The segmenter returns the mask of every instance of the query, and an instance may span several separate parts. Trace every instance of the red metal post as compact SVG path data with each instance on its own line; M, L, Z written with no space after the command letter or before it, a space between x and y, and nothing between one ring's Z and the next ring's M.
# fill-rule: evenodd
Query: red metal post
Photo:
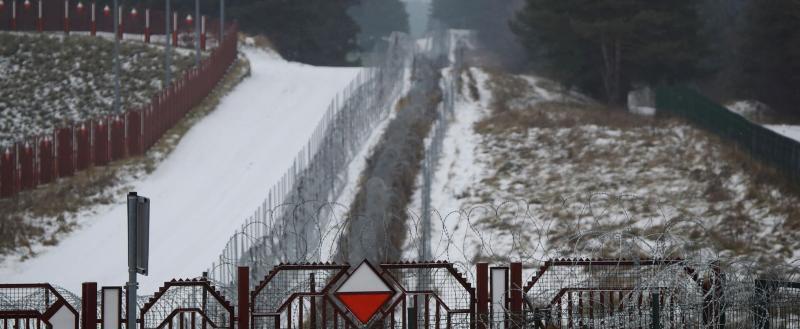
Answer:
M30 142L26 142L20 146L20 163L21 189L24 190L32 189L36 186L35 179L35 160L35 151L34 146L29 143Z
M74 155L72 127L62 128L58 129L56 135L57 141L57 171L58 177L66 177L74 175L74 160L73 153Z
M172 40L173 46L177 47L178 43L178 25L178 13L174 11L172 22L173 26L172 31Z
M477 317L477 329L487 329L488 327L489 294L488 275L488 263L476 263L476 293L477 303L476 307Z
M0 160L0 197L10 197L16 194L16 185L15 181L16 173L16 152L14 148L6 148Z
M207 50L206 49L206 17L204 14L201 18L201 25L200 46L203 51Z
M12 8L11 13L11 30L16 30L16 1L12 1L11 8Z
M522 296L523 292L522 279L522 264L518 262L510 263L510 308L512 315L511 328L519 328L522 318Z
M242 329L246 329L250 328L249 323L250 317L249 310L250 312L249 277L249 267L238 267L237 279L238 287L237 285L238 301L238 328Z
M119 160L124 158L125 154L125 122L119 117L115 117L111 124L111 140L110 149L111 161Z
M44 25L43 24L42 4L42 0L38 0L38 4L37 9L38 9L37 28L38 32L42 32L43 30Z
M64 0L64 32L68 34L70 30L69 23L69 0Z
M97 29L96 14L96 6L95 2L91 2L91 17L90 15L91 22L91 36L96 36Z
M76 132L77 155L76 168L78 171L86 169L91 166L91 123L87 124L82 124L78 128Z
M145 43L150 43L150 9L148 8L146 9L145 10L145 24L144 33Z
M127 140L129 153L131 156L143 154L142 131L142 111L130 111L127 116L128 128L128 133Z
M93 138L94 156L94 164L101 166L106 165L109 161L110 156L109 147L109 133L108 124L105 119L100 119L95 125L95 129Z
M97 319L97 283L93 282L86 282L82 284L81 322L81 329L96 329L98 320Z
M118 22L115 22L115 24L118 24L118 36L117 36L120 40L124 39L123 22L124 22L123 17L123 13L124 13L122 5L119 5L118 12Z
M42 184L46 184L51 182L55 179L54 170L55 166L54 165L54 151L53 142L49 136L42 139L40 143L39 150L39 182Z

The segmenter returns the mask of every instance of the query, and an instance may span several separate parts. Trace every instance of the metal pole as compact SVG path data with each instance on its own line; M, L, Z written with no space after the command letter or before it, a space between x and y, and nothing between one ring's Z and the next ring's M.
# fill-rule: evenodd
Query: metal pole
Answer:
M199 68L200 62L201 53L200 46L200 26L201 22L200 11L200 7L199 0L195 0L195 58L195 66Z
M221 42L224 38L225 30L224 17L225 17L224 13L225 5L225 0L220 0L220 35L219 40L220 44Z
M119 48L119 21L118 0L114 0L113 3L113 21L114 19L113 28L115 38L114 49L113 48L114 64L113 70L114 78L114 95L113 112L118 114L121 113L120 94L120 71Z
M136 234L138 197L136 192L130 192L127 199L128 207L128 264L129 280L127 284L127 329L136 329L136 322L137 306L136 302L137 288L138 284L136 274L136 244L137 238ZM117 0L114 0L116 6Z
M170 7L171 0L166 0L166 16L165 41L166 46L165 59L165 82L163 87L166 88L170 85L171 81L171 20L172 15Z

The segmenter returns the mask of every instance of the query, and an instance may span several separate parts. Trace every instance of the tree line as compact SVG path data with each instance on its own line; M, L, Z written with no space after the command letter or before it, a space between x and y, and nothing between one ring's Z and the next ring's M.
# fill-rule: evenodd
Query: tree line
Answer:
M656 86L664 84L691 84L719 99L756 99L780 111L800 115L800 55L800 0L672 0L668 1L626 0L433 0L432 18L454 28L466 28L478 31L479 39L488 41L489 48L507 54L513 47L508 40L512 40L525 49L524 59L526 66L614 105L624 102L627 92L641 86Z

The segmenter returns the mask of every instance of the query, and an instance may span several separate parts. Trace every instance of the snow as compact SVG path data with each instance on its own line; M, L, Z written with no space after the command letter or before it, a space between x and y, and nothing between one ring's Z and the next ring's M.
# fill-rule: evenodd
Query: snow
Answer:
M765 127L778 133L785 136L800 142L800 125L764 125Z
M142 294L154 292L165 280L199 276L218 255L244 218L263 201L268 187L274 184L291 164L298 151L303 147L324 114L331 99L360 71L354 68L323 68L288 62L271 53L246 47L242 50L250 60L252 75L221 100L219 107L193 127L153 173L132 184L131 190L151 198L150 275L139 279ZM0 275L4 283L25 282L50 282L78 292L81 282L95 281L100 285L123 285L127 280L126 237L126 206L121 195L118 203L84 212L80 221L81 227L54 247L42 250L37 257L23 262L6 259L0 268Z

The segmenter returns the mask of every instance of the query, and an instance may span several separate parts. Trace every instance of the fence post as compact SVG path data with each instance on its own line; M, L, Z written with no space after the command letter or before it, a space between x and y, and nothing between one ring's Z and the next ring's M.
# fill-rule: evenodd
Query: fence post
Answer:
M249 324L250 316L249 312L250 308L249 301L249 267L241 266L238 269L237 287L238 301L238 319L237 323L239 329L249 329Z
M656 293L651 293L650 302L651 300L651 324L650 329L661 329L660 312L661 314L660 295L657 291Z
M766 280L759 280L761 279L755 281L755 302L753 306L754 322L753 328L762 329L769 329L770 326L768 310L769 298L768 284Z
M477 303L476 307L477 319L477 329L488 329L488 267L488 263L481 262L476 264L476 293Z
M81 309L81 329L96 329L97 319L97 282L85 282L82 284Z
M510 264L510 301L511 319L510 328L522 328L522 295L523 291L522 284L522 264L518 262L514 262Z

